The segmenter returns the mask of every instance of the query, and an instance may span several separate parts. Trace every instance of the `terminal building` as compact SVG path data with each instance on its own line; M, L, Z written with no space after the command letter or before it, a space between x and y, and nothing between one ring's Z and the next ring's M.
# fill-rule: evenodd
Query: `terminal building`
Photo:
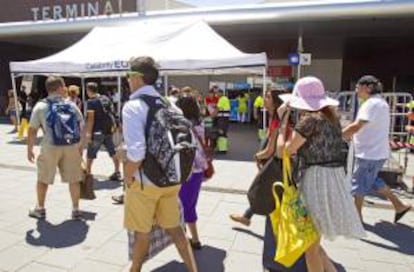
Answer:
M387 91L403 91L412 92L414 87L414 72L412 68L414 61L414 0L303 0L299 1L287 0L110 0L41 0L37 1L9 0L0 8L0 95L4 97L7 89L11 88L9 62L36 59L58 52L79 40L95 26L115 25L129 23L140 20L205 20L222 36L242 51L249 53L266 52L268 57L268 75L275 81L293 80L298 74L298 67L290 65L288 55L296 52L309 53L311 58L309 64L300 68L300 75L314 75L320 77L329 91L352 90L358 77L364 74L374 74L382 80ZM190 85L204 91L212 80L238 83L247 81L246 77L236 76L194 76L174 78L170 82L179 86Z

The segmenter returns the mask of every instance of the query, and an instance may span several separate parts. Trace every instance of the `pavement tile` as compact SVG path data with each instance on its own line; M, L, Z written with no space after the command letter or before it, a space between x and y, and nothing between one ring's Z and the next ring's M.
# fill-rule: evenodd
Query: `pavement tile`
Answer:
M17 271L20 272L63 272L67 270L47 265L33 262L31 263L19 270Z
M22 244L20 244L10 247L0 252L0 268L6 271L15 271L30 263L34 260L38 259L38 257L46 253L48 250L46 247L41 249Z
M262 256L239 252L229 252L225 261L225 271L231 272L246 271L259 272L263 270L262 263Z
M339 264L343 266L348 269L359 269L362 267L363 263L360 257L360 252L356 249L342 248L330 247L326 246L325 249L328 255L334 262Z
M92 260L87 259L82 261L71 270L71 272L111 272L122 271L123 267L121 266L99 262Z
M386 263L378 261L364 261L364 263L363 263L365 271L371 271L398 272L413 272L413 270L408 266L401 263L402 264L394 264Z
M207 237L205 237L201 236L200 239L204 249L204 247L211 247L226 251L230 251L233 244L233 241L231 241L223 239L218 239ZM204 251L202 250L196 253L203 254Z
M248 229L240 229L242 228L235 230L233 227L233 230L237 231L236 237L234 241L233 245L231 249L233 251L242 252L261 255L263 251L263 233L256 233Z
M90 248L85 248L80 245L70 247L62 248L54 248L45 254L40 257L37 262L47 266L50 266L68 270L73 268L90 254L93 252ZM43 270L46 271L48 270Z
M90 253L89 259L102 262L121 266L125 266L128 262L128 255L127 257L128 249L128 244L123 242L113 241L109 241L97 249L91 254Z
M24 238L20 235L19 235L4 231L0 231L0 252L8 248L24 241Z
M205 224L200 230L200 234L201 232L204 237L219 239L221 239L230 241L234 241L234 240L236 236L236 232L229 226L225 226L224 228L222 224L212 223L208 222L210 223Z
M238 213L241 209L240 204L223 202L220 202L219 204L209 218L209 221L212 222L223 225L231 225L235 223L229 218L230 213L231 214Z

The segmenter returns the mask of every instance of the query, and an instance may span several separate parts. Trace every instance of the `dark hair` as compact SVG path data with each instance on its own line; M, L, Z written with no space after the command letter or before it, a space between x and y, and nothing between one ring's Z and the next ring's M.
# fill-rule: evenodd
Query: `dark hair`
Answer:
M369 75L365 75L360 78L357 83L359 85L367 86L369 88L370 92L370 94L377 94L382 92L383 88L382 84L375 76Z
M273 117L274 118L278 118L277 110L283 103L283 102L279 96L280 95L285 93L285 91L279 90L268 90L265 92L270 92L272 99L274 108L274 112L272 113Z
M63 79L64 78L55 76L51 76L47 78L45 83L45 87L48 93L51 93L57 91L58 88L63 87L64 87L65 84Z
M143 57L138 57L130 59L130 70L133 71L143 74L143 80L146 85L154 85L158 79L159 73L157 66L153 58L146 56L141 56Z
M320 111L326 119L328 119L332 124L336 125L340 125L340 122L339 117L335 110L331 107L327 106L323 108Z
M195 125L196 125L200 124L201 120L201 114L199 106L194 96L188 95L184 95L177 100L176 105L183 111L183 115Z
M97 93L98 91L98 84L95 82L88 82L86 86L87 90L92 91L90 92Z

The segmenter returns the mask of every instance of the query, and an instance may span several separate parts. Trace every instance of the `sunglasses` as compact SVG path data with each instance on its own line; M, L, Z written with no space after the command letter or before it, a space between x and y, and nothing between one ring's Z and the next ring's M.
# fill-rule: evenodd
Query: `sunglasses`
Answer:
M136 71L128 71L126 74L127 79L131 79L130 78L138 76L142 77L145 76L141 73Z

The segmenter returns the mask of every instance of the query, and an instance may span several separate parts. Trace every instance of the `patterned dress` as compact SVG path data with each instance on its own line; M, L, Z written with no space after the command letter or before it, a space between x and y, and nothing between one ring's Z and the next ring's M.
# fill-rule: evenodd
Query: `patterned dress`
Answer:
M304 137L306 141L302 147L298 150L298 156L302 170L299 179L299 186L304 202L310 213L317 229L324 237L331 240L339 236L344 236L350 238L360 238L366 235L358 215L351 192L351 183L346 179L344 167L342 135L340 125L333 124L320 113L308 113L301 117L299 123L295 126L295 131Z

